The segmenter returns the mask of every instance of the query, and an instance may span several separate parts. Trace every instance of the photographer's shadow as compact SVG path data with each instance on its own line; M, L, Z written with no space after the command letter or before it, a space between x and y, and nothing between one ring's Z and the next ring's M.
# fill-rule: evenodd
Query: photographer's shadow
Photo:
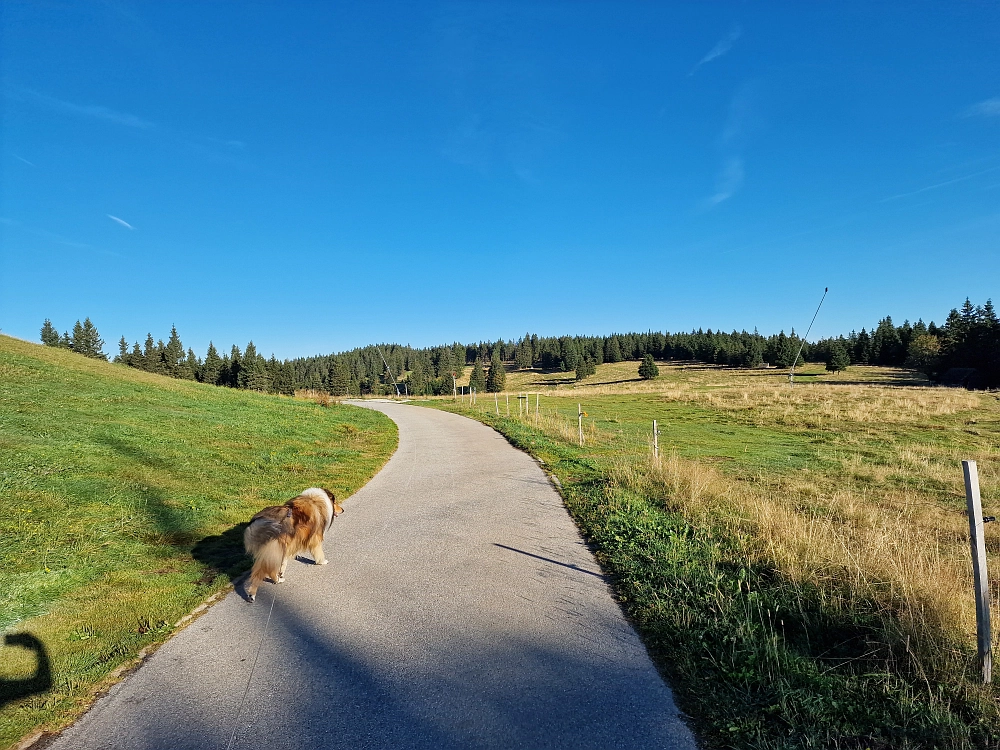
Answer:
M45 646L39 639L28 633L6 634L4 640L7 646L24 648L35 652L37 661L35 674L31 677L16 679L9 679L0 677L0 708L12 702L28 696L46 692L53 686L50 662Z

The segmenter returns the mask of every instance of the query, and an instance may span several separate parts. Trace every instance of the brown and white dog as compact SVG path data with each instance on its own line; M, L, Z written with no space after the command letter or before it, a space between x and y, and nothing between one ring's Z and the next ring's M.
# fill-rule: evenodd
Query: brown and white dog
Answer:
M245 590L249 600L254 601L257 590L264 578L269 578L275 583L283 582L288 561L302 550L308 550L317 565L327 565L322 546L325 531L329 529L335 516L344 512L331 491L321 488L309 488L283 505L265 508L253 516L244 533L245 550L255 559Z

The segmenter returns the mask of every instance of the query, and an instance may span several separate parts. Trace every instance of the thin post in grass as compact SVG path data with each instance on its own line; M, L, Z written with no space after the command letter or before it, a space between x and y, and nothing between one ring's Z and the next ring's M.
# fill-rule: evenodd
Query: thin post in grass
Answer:
M539 414L539 395L537 392L536 394L535 415L536 421L537 421Z
M988 586L987 561L984 534L984 523L995 520L993 517L983 518L976 461L964 460L962 464L965 483L970 531L970 543L972 556L977 618L978 653L982 669L983 684L990 684L992 668L990 594Z
M658 449L658 431L657 420L652 420L653 428L653 450L654 458L658 463L659 458Z
M509 419L510 415L509 396L509 393L505 393L506 405L506 415Z
M794 380L794 369L808 336L812 326L815 320L828 292L828 287L824 289L824 294L818 306L803 338L798 351L791 365L789 376L789 384L793 384Z
M578 403L578 421L579 443L581 447L584 445L584 438L582 426L582 422L584 414L582 410L582 405Z
M496 415L498 416L500 415L498 403L498 397L496 393L495 394L495 399Z

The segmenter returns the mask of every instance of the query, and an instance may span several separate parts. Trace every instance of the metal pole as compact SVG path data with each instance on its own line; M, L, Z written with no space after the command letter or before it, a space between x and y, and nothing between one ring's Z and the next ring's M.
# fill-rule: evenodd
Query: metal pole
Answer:
M498 397L496 393L495 392L495 397L496 415L499 416L500 414L498 404Z
M388 372L395 388L397 397L401 396L398 386L396 382L393 374L387 363L380 347L381 346L376 345L376 347L379 352L386 369Z
M509 398L509 393L505 393L506 407L506 415L509 419L510 415Z
M583 413L582 410L582 405L578 403L578 419L579 441L580 446L584 446L584 440L582 426Z
M824 289L824 294L808 327L799 349L794 359L793 360L789 374L789 382L791 385L794 381L794 369L816 317L828 291L828 287Z
M658 435L657 420L653 419L653 446L654 458L658 461Z
M978 653L982 669L983 684L991 683L992 658L991 647L991 629L990 594L988 586L986 552L984 534L984 523L988 520L983 517L982 512L977 466L975 461L966 460L962 462L967 498L967 508L970 530L970 543L972 555L977 621Z

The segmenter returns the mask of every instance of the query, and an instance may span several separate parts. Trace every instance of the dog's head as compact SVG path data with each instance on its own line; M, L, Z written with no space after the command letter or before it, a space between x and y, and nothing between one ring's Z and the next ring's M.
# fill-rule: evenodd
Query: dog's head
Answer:
M321 488L328 496L331 502L333 509L333 513L335 517L343 513L344 511L343 507L337 503L335 495L333 492L326 488Z

